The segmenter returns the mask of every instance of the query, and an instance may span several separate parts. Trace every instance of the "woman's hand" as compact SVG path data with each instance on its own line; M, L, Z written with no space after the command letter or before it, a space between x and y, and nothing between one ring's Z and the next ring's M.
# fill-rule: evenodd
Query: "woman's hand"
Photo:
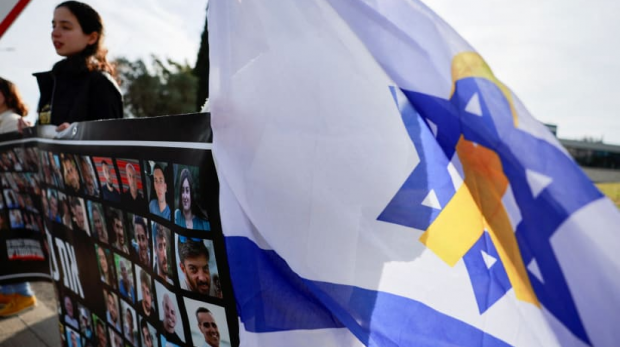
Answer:
M56 128L56 132L60 132L66 129L70 126L70 123L66 122L65 122L61 124Z
M24 128L30 127L33 126L32 122L29 121L24 119L25 118L19 118L18 121L17 125L18 131L19 133L23 133Z

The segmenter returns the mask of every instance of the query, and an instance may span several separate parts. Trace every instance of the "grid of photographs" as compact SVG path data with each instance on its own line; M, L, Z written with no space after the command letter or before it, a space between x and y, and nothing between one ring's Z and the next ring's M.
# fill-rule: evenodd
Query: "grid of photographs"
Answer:
M13 230L17 232L44 232L44 224L40 212L41 207L38 202L46 193L41 187L39 171L39 152L37 148L30 147L26 148L16 148L3 150L0 154L0 182L2 189L0 196L0 231ZM36 259L43 260L45 256L41 253L33 254L18 252L9 255L10 260L28 259ZM56 194L53 208L58 209L58 200Z
M40 159L42 176L46 186L41 197L46 219L55 228L63 228L74 233L85 233L93 241L102 301L106 312L98 312L69 290L63 291L59 312L64 319L60 323L64 344L71 347L104 346L231 346L231 341L224 298L231 294L223 291L216 253L216 244L200 187L201 169L197 166L151 160L43 152Z

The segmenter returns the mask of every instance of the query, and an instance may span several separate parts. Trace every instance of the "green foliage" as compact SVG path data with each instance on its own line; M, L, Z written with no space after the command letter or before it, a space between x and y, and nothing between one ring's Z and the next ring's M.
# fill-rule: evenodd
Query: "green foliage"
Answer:
M130 61L124 58L120 58L116 60L118 74L121 80L121 86L124 96L124 108L125 114L135 117L147 117L195 112L196 99L197 79L192 73L192 69L187 63L181 64L168 59L164 62L152 55L149 67L143 60Z
M208 19L205 17L205 24L201 38L201 42L197 57L196 65L194 68L193 73L198 79L196 99L196 105L198 112L209 95L209 72L210 68L209 53L208 30Z

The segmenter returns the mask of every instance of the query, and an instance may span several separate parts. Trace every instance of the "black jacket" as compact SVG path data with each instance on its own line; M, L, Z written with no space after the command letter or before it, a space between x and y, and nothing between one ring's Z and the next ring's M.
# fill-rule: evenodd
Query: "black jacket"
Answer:
M69 123L83 121L119 118L123 118L123 110L122 95L117 84L110 75L104 72L88 70L83 59L67 58L57 63L51 71L33 74L37 79L41 95L38 107L39 119L38 124L50 124L59 125L65 122Z

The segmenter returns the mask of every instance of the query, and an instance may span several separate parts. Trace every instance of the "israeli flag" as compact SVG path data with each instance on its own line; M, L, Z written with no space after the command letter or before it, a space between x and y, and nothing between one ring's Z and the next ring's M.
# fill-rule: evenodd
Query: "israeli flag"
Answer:
M327 0L295 1L221 0L210 3L211 93L215 154L221 185L220 200L222 220L239 317L241 346L617 346L620 342L620 258L615 255L620 245L620 212L591 183L546 128L531 117L516 96L496 78L481 56L421 2L414 0Z

